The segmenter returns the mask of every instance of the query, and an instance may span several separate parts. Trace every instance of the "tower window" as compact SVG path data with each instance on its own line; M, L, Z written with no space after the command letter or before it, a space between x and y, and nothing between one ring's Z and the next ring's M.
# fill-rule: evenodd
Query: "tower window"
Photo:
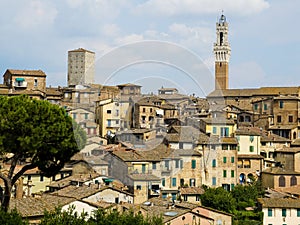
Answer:
M220 45L224 44L223 43L223 32L220 32Z

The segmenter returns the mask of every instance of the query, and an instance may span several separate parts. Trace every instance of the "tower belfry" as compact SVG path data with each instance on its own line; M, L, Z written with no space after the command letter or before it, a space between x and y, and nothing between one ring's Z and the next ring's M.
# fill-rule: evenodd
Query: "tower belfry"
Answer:
M222 89L220 90L228 89L228 69L231 50L228 40L228 24L226 20L226 17L222 14L219 20L216 24L216 28L217 40L214 44L215 66L215 89L217 90Z

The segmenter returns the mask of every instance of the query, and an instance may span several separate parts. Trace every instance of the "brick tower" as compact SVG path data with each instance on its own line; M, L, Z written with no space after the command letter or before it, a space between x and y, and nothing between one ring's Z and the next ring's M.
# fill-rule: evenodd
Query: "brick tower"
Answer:
M214 45L215 63L215 89L218 90L223 90L228 89L228 69L231 50L228 40L228 24L226 21L226 17L222 14L219 20L216 24L216 27L217 41Z

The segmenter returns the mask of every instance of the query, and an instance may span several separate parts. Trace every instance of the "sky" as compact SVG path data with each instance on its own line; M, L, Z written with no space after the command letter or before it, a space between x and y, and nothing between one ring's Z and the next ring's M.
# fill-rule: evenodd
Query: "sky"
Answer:
M67 51L83 47L96 53L96 66L95 82L107 85L114 85L126 83L134 83L142 85L142 93L156 93L160 87L176 87L182 94L194 94L198 96L206 96L214 89L214 66L213 45L216 40L216 23L222 12L226 17L229 27L229 40L231 48L231 55L229 67L229 88L253 88L265 86L300 86L300 32L298 18L300 14L300 1L295 0L146 0L0 0L0 6L1 10L0 23L1 34L0 39L0 70L3 74L8 69L42 69L47 75L47 86L67 86Z

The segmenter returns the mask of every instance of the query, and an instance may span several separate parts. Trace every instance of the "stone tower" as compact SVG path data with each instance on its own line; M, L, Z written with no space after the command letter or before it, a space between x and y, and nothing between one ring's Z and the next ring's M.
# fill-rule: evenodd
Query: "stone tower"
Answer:
M95 53L91 51L81 48L69 51L68 52L68 86L83 85L92 84L94 83L95 71Z
M228 69L231 50L228 40L228 24L226 21L226 17L222 14L219 20L216 24L216 27L217 41L214 45L215 65L215 89L218 90L223 90L228 89Z

